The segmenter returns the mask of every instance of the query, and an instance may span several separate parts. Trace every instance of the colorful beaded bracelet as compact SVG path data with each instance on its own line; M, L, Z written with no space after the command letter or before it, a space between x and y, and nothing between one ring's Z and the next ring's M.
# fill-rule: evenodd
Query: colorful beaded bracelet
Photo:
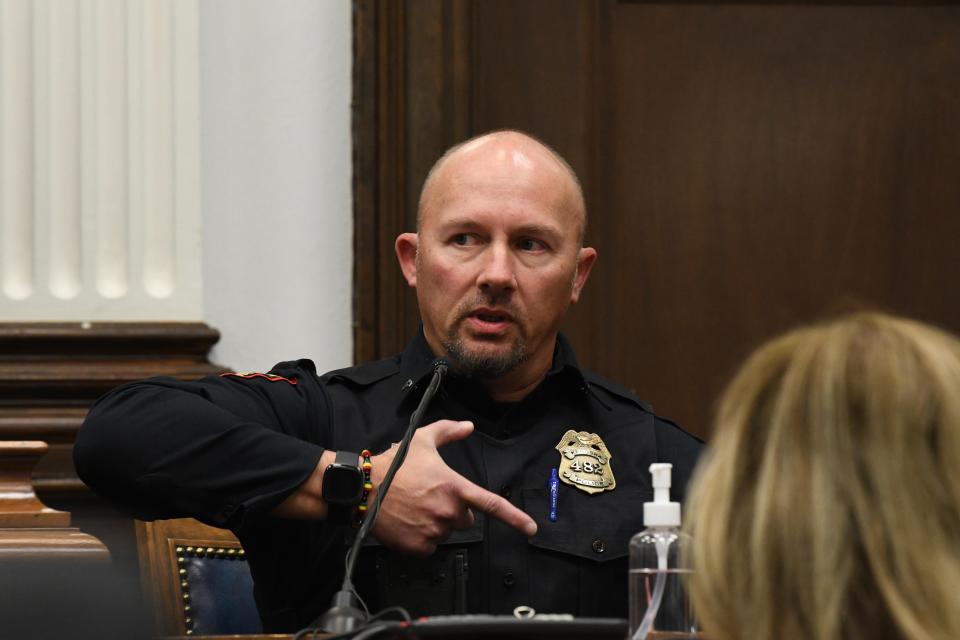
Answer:
M364 476L363 491L358 508L358 519L361 523L368 509L367 501L373 488L371 477L372 464L371 457L372 455L369 449L364 449L361 453L363 460L361 467Z

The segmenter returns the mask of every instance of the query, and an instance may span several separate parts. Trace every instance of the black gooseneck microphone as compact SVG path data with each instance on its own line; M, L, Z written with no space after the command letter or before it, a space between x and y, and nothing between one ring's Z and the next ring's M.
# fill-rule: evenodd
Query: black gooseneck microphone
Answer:
M449 366L446 361L438 358L432 362L433 376L416 409L411 416L408 427L401 440L396 454L379 487L376 498L368 511L351 547L346 554L344 579L340 590L334 595L331 607L309 626L331 633L341 633L356 629L366 621L366 614L358 606L359 602L354 590L352 577L360 548L376 521L383 501L397 471L405 459L411 441L415 431L420 426L427 408L435 395Z

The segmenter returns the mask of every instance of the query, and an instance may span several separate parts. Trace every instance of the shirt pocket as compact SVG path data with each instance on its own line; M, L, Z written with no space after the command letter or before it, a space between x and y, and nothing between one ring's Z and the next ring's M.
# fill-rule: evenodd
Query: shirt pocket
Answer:
M531 547L529 568L532 574L547 577L543 582L543 602L553 610L560 605L564 611L582 616L625 617L627 612L627 561L630 538L643 528L643 503L652 499L651 491L624 488L597 494L590 494L561 483L555 523L549 520L549 491L545 488L527 489L522 491L523 509L537 521L539 532L528 541Z

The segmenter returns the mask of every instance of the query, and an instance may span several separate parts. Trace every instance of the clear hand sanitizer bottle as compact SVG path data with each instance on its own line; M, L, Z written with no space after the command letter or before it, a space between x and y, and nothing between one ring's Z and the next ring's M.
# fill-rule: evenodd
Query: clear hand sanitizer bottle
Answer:
M680 530L681 518L680 504L669 500L672 465L667 463L655 463L649 467L653 477L654 501L644 503L644 529L630 540L629 611L629 636L631 640L664 639L690 639L700 637L697 624L692 614L686 592L686 580L690 571L681 564L681 558L689 554L691 538Z

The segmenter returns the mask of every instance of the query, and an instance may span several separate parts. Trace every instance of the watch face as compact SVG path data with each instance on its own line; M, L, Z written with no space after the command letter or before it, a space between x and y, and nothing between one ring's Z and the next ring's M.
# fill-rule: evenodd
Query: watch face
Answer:
M323 496L326 501L334 504L353 505L358 503L361 497L363 484L362 473L359 468L334 464L328 467L324 475L322 489Z

